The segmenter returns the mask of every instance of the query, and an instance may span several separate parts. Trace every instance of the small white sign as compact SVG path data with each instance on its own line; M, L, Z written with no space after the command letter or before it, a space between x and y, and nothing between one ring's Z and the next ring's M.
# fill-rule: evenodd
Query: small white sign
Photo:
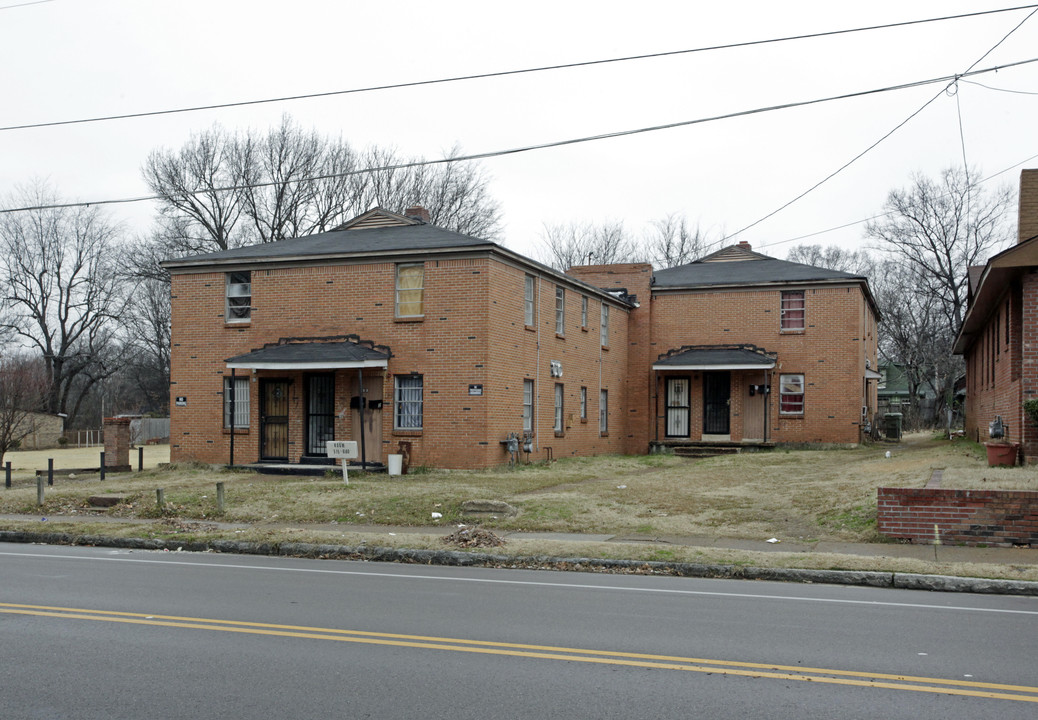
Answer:
M357 441L327 441L326 445L328 458L355 459L359 457Z

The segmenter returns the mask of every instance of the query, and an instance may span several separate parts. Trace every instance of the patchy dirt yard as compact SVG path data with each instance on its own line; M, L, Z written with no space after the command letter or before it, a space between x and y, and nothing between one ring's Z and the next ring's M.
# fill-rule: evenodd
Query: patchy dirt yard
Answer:
M463 514L462 505L467 500L503 500L518 511L514 516L483 516L476 520L485 529L650 535L689 535L757 539L880 541L875 529L876 487L923 487L936 467L943 469L943 487L1038 489L1038 467L988 468L982 446L960 440L950 442L927 434L907 436L902 443L873 445L851 450L779 450L696 460L667 456L645 456L582 458L481 472L424 470L400 477L352 474L347 487L336 470L319 477L270 476L193 464L110 475L104 483L95 476L60 477L47 489L44 507L37 507L35 481L26 476L13 489L0 491L0 512L109 517L175 518L182 521L329 524L347 527L354 524L417 525L449 525L474 521ZM106 511L90 507L89 497L100 494L121 496L122 501ZM225 483L225 506L222 513L217 505L216 482ZM156 505L156 488L164 489L165 506Z

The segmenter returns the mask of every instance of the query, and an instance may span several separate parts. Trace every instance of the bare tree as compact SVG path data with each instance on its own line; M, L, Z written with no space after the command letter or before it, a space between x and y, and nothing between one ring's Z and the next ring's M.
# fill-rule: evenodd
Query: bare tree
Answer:
M651 229L644 235L643 242L648 261L656 268L668 268L686 264L694 261L707 254L712 247L720 244L721 239L712 240L697 222L694 228L689 227L688 221L684 214L672 213L651 223Z
M119 366L119 356L113 352L118 319L123 310L128 289L119 264L118 228L99 209L93 207L53 208L5 214L0 219L0 280L7 290L0 322L15 341L34 349L42 357L49 383L45 407L50 413L63 413L73 420L84 397L96 383L111 375ZM17 205L54 206L61 202L44 184L38 183L11 200Z
M163 279L147 278L140 280L128 304L124 317L125 339L122 351L124 362L120 375L128 389L127 395L136 399L137 410L168 413L169 404L170 356L171 341L170 292L169 282Z
M977 171L968 173L961 169L947 169L937 181L916 173L908 190L891 190L884 207L887 213L883 218L867 224L866 235L903 262L908 263L918 270L916 277L920 291L937 299L947 328L953 337L961 325L966 305L968 268L983 263L990 252L1010 239L1009 220L1015 194L1006 186L988 193L973 180Z
M608 221L600 224L592 223L561 225L545 225L541 234L542 246L537 254L542 262L560 271L564 271L573 266L591 264L604 264L641 261L643 254L635 241L628 236L621 221Z
M920 396L932 396L934 417L938 418L949 401L953 384L964 368L962 359L952 355L950 349L955 337L946 322L939 297L925 291L919 268L896 259L889 259L878 263L871 285L881 313L879 352L884 361L898 368L906 380L910 403L905 416L906 427L917 428L924 419L920 406Z
M433 222L445 228L495 241L501 232L499 207L488 192L489 178L476 163L458 161L434 165L415 165L418 159L399 158L394 151L374 147L360 154L342 139L331 140L313 131L304 131L286 115L279 125L263 135L252 130L232 135L218 126L194 136L180 151L155 150L142 169L149 187L160 197L161 230L154 239L168 247L168 255L183 255L297 237L328 230L376 205L399 212L414 204L428 208ZM455 147L447 158L461 155Z
M870 278L874 275L878 259L866 250L847 250L836 246L806 245L799 245L790 249L786 257L787 261L820 267Z
M48 381L45 369L40 361L26 356L14 355L0 356L0 464L6 453L33 431L32 417L34 413L43 411L48 392Z

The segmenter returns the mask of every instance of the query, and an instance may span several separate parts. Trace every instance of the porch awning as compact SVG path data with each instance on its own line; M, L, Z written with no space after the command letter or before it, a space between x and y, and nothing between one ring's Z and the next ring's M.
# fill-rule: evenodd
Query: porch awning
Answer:
M691 348L659 359L653 366L653 370L660 371L687 370L761 370L774 368L776 364L775 359L757 351L745 348L721 347Z
M391 353L353 342L295 342L269 345L257 350L230 358L225 361L227 369L284 370L322 370L352 368L386 368Z
M866 380L880 380L883 378L882 374L873 370L866 368L864 376Z

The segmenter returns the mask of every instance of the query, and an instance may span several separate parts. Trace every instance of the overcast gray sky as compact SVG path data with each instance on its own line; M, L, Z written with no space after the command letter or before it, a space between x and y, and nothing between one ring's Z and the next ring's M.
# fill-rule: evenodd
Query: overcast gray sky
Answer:
M629 2L396 2L224 0L47 0L0 0L0 127L304 94L721 45L1018 6L1025 2L968 0L837 2ZM356 146L396 147L402 154L440 157L456 143L467 153L480 153L673 123L960 74L991 50L978 69L1038 58L1038 14L993 49L1033 8L994 15L829 37L427 86L135 119L0 132L0 195L35 178L47 178L64 198L87 201L147 195L139 168L153 148L179 148L192 134L217 122L229 129L267 129L288 112L300 125L345 138ZM544 223L618 220L637 235L654 219L676 212L712 231L734 233L779 208L865 150L943 90L944 84L927 86L483 160L504 215L506 245L532 254ZM819 189L737 237L778 258L799 242L864 247L861 224L800 240L796 238L868 218L880 211L889 189L907 184L913 171L934 175L965 160L987 176L1017 165L1038 168L1038 62L962 80L884 142ZM111 208L134 232L147 232L155 205L142 203ZM1017 184L1019 166L991 182Z

